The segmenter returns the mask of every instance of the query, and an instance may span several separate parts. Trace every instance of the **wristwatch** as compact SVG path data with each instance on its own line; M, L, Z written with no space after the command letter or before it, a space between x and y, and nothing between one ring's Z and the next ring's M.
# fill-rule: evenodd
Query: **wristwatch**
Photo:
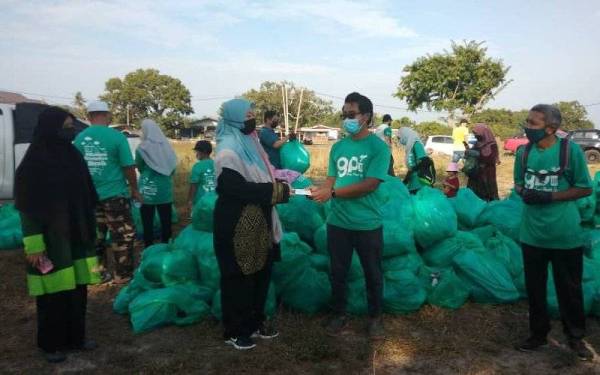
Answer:
M336 198L336 193L334 188L332 188L331 191L331 196L332 198Z

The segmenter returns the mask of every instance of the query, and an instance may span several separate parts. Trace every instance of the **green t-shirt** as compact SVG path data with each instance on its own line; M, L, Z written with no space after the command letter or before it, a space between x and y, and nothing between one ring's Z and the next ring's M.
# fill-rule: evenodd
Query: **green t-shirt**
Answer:
M166 176L155 171L147 165L140 153L136 150L135 161L140 173L139 182L138 182L140 194L141 194L145 204L149 204L153 205L164 204L173 202L173 185L172 176Z
M385 137L390 137L391 139L392 135L392 130L390 126L389 126L385 128L383 133Z
M414 145L412 151L409 156L408 161L408 165L410 169L414 168L419 160L427 156L425 149L423 145L420 141L416 141ZM415 170L411 175L408 182L407 187L409 191L413 191L418 190L424 186L419 179L418 175Z
M352 137L347 137L334 144L330 152L328 172L328 176L336 178L334 188L336 189L361 182L366 178L376 178L382 180L386 178L390 161L390 151L386 144L375 135L371 134L360 140L353 140ZM384 203L379 188L373 192L358 198L332 198L331 209L326 223L350 230L373 230L382 226L382 217L380 207Z
M573 249L583 245L583 233L581 225L581 219L576 201L563 201L542 205L524 205L520 235L521 242L532 246L553 249ZM524 188L555 192L567 190L571 187L591 188L592 184L583 151L578 145L570 141L568 167L561 176L537 176L532 173L554 172L560 170L560 141L557 140L556 144L545 150L534 146L529 153L524 180L522 173L522 155L524 151L524 147L519 148L515 157L514 180L516 185L520 185Z
M92 125L78 135L74 142L75 147L80 151L86 161L100 200L118 197L129 197L130 193L127 181L122 168L135 165L127 139L121 132L106 126Z
M203 160L199 160L193 167L191 171L190 179L190 183L198 185L194 199L194 203L198 202L205 193L214 191L216 183L214 163L213 159L205 159Z

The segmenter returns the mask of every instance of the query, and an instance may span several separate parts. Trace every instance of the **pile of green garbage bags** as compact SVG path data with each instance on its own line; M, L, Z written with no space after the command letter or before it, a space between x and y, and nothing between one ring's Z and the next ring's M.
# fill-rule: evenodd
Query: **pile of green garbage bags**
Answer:
M19 213L15 208L13 204L4 204L0 206L0 250L10 250L19 248L23 246L23 237L22 233Z
M412 196L399 179L390 177L381 184L378 192L382 197L384 244L382 264L384 275L384 312L398 315L416 312L425 304L448 309L458 309L468 301L490 304L510 303L526 297L522 255L518 239L523 202L513 193L508 199L488 203L481 200L469 189L460 189L456 197L448 199L438 190L426 187ZM212 227L212 213L216 196L208 194L194 208L193 225L187 226L170 245L156 245L145 250L132 282L120 292L114 303L114 311L129 315L135 332L144 332L166 324L187 325L209 317L221 318L219 271L213 248ZM330 206L319 204L303 196L296 196L277 208L285 231L281 244L282 259L274 265L265 313L271 317L279 306L309 315L327 311L331 299L330 262L327 246L326 216ZM600 230L595 229L596 213L590 214L589 202L578 202L585 227L586 240L583 283L586 313L600 317ZM350 314L362 315L367 313L365 279L358 256L354 253L348 275L347 309ZM555 317L559 315L551 268L549 268L548 303L550 313ZM311 181L302 175L294 185L305 187L310 186Z

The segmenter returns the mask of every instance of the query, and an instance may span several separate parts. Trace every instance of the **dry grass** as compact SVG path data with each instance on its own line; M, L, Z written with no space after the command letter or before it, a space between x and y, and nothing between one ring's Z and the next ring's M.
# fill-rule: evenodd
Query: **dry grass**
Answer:
M565 339L559 331L559 323L555 321L550 348L537 353L525 354L514 351L512 345L527 334L527 310L524 302L501 306L468 304L455 312L425 305L418 313L402 316L386 316L387 340L373 342L364 337L364 320L356 318L351 321L352 334L341 338L332 338L325 335L320 326L322 316L309 317L280 308L276 321L282 336L271 342L260 342L256 350L242 354L222 344L220 326L212 320L188 327L167 327L142 335L133 335L127 318L111 312L112 301L118 292L118 287L98 286L90 287L88 313L88 335L96 339L101 347L96 352L76 354L64 364L48 367L35 348L35 301L27 296L23 256L19 250L0 252L0 294L2 298L0 347L2 351L0 367L2 373L55 373L74 372L97 373L120 373L277 374L569 374L600 374L600 363L578 363L565 347ZM176 202L180 210L187 195L187 179L194 160L191 143L179 142L174 145L181 161L175 177ZM316 180L324 177L329 147L310 147L313 164L308 174ZM503 195L509 191L513 157L503 156L498 173L499 184ZM588 319L588 340L593 347L600 348L600 327L596 319ZM395 150L396 172L402 174L402 154ZM442 157L434 157L442 171L448 160Z

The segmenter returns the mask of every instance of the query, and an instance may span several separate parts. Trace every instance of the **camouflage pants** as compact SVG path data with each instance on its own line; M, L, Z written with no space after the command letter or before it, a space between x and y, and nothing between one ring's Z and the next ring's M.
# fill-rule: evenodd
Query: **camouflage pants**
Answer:
M96 211L96 217L98 229L98 236L97 251L105 269L115 276L124 277L131 276L133 269L133 255L135 235L135 229L131 212L131 207L130 200L126 198L112 198L99 202ZM107 249L106 244L107 233L110 232L111 245Z

